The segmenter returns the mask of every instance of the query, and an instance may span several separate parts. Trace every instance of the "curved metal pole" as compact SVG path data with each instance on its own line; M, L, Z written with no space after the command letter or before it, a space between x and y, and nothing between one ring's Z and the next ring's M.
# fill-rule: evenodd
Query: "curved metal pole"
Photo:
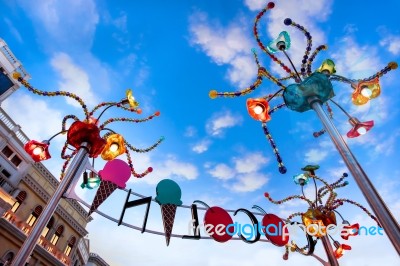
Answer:
M321 103L318 98L314 97L308 99L311 107L317 114L331 138L334 144L339 152L352 175L363 194L377 218L399 255L400 255L400 227L396 220L386 205L362 168L332 122L328 117L322 108Z
M11 265L14 266L18 266L25 265L28 259L32 253L43 230L49 221L56 209L63 194L69 186L71 182L75 176L80 176L84 170L85 164L84 162L88 155L87 145L86 143L82 143L81 147L71 162L66 174L59 184L54 193L48 202L45 208L41 214L38 218L30 233L25 240L25 241L14 259Z

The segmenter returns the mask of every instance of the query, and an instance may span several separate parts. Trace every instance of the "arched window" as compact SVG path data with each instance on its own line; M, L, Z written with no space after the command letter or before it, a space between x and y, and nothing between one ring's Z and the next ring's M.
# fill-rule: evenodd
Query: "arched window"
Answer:
M28 218L26 222L28 225L33 226L35 223L37 219L40 215L43 209L42 206L39 205L35 207L35 208Z
M11 263L14 257L14 253L10 251L4 255L1 261L3 264L1 265L11 265Z
M69 256L73 247L74 247L76 240L77 239L73 236L72 236L69 241L64 252L67 256Z
M56 231L52 237L50 241L53 245L56 245L64 230L64 229L63 225L62 225L58 226L58 227Z
M15 213L19 207L26 198L27 194L25 191L20 191L16 198L17 201L13 204L13 205L11 209L11 211Z
M41 236L46 237L50 229L53 227L54 223L54 217L51 217L51 218L47 224L47 225L43 230Z

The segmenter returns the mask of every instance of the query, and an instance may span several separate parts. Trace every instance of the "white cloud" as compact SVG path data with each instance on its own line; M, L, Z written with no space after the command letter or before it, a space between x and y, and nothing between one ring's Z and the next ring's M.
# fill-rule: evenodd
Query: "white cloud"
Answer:
M263 167L269 163L269 159L265 157L259 152L260 153L255 153L249 154L245 157L241 157L237 158L234 159L235 169L238 173L247 173L256 172Z
M186 137L192 137L196 135L197 133L197 132L196 128L192 126L187 126L189 127L186 127L184 135Z
M265 1L255 0L244 0L245 4L250 10L255 11L259 11L263 9L266 5L266 3Z
M327 157L328 153L327 151L324 151L316 149L310 149L309 151L305 153L305 157L304 160L306 163L318 163L322 161Z
M222 136L224 132L224 129L236 126L237 125L241 124L243 118L239 115L232 115L229 111L225 111L225 112L214 114L211 119L207 122L206 127L207 132L212 136L216 137L218 136Z
M395 36L391 35L387 37L380 41L380 46L387 48L388 51L395 55L396 55L400 54L400 36Z
M225 164L221 163L222 164L218 164L213 168L208 171L212 176L222 180L227 180L233 178L235 175L236 174L234 170Z
M260 173L254 172L253 173L243 174L244 175L239 175L236 182L232 184L231 188L233 191L240 192L251 192L261 188L263 186L268 182L269 178L265 175Z
M30 139L35 139L39 141L47 139L61 130L62 114L57 110L50 107L44 100L38 99L29 95L23 94L16 92L1 104L4 109L14 121L22 126L22 129ZM46 116L46 122L40 121L40 118Z
M207 140L203 140L197 143L192 147L192 151L193 151L200 154L201 153L202 153L208 150L209 147L211 143L211 141L206 139Z
M189 29L191 33L191 38L190 42L194 45L199 47L216 63L220 65L225 64L229 65L228 74L228 79L233 83L241 87L247 86L255 79L257 71L257 67L254 61L251 53L251 49L254 45L251 41L250 28L246 28L238 23L233 24L225 28L217 24L211 24L208 20L207 15L198 11L191 18Z
M67 54L63 53L57 53L52 57L51 62L52 67L58 72L62 79L59 82L59 89L64 91L68 91L76 94L83 99L85 103L89 105L93 105L97 104L97 98L94 94L92 90L89 82L89 78L87 73L73 62L71 58ZM68 103L74 106L80 106L78 102L68 97L67 100Z

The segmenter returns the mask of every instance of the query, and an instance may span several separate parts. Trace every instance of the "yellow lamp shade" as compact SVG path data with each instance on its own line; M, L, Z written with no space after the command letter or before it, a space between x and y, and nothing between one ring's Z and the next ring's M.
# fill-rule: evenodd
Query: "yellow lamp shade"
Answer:
M327 59L323 61L321 65L317 70L317 72L324 73L330 75L336 73L335 64L331 59Z
M308 211L302 215L302 219L303 223L308 229L308 230L313 236L320 237L326 234L326 227L331 224L335 224L336 226L336 217L334 212L330 211L326 213L324 213L317 209L308 209ZM309 226L311 225L316 225L314 226Z
M379 82L379 77L377 77L373 79L368 81L362 81L357 84L356 85L355 90L352 95L352 100L353 104L357 105L361 105L365 104L371 99L378 97L380 94L381 90Z
M139 104L135 99L133 96L132 90L130 89L129 88L126 92L126 96L129 104L131 108L136 108L140 105Z
M102 159L109 161L114 159L118 156L126 152L126 151L124 143L124 139L121 135L117 134L111 134L106 140L107 142L101 154Z

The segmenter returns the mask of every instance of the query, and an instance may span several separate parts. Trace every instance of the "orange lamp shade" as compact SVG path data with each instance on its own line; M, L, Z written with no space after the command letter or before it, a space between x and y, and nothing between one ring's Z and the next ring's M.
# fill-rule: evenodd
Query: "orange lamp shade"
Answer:
M351 246L344 244L340 244L337 242L335 242L335 245L337 249L336 249L334 253L335 253L335 257L338 258L342 257L344 254L346 250L351 250Z
M109 161L114 159L118 156L126 152L125 146L124 139L121 135L117 134L111 134L106 140L107 142L101 154L102 159Z
M270 109L268 101L262 98L255 99L249 98L246 102L247 109L250 116L254 119L262 122L266 122L272 119L269 114Z
M353 104L357 105L361 105L365 104L371 99L378 97L380 94L381 90L379 82L379 77L377 77L373 79L368 81L362 81L357 84L355 88L355 90L352 95L352 100Z
M85 142L89 144L89 157L96 158L102 151L107 142L104 139L100 137L100 131L98 127L94 124L90 124L79 121L75 121L70 127L67 134L67 143L79 150L81 144Z
M29 142L24 145L24 147L25 151L29 154L34 161L37 162L49 159L51 156L48 150L49 144L50 143L46 141L40 142L34 140L30 140Z
M321 219L323 215L319 210L308 209L308 211L302 215L302 220L304 225L308 228L308 232L314 236L316 237L320 237L326 234L326 229L325 229L323 220ZM316 226L311 226L311 225L315 225Z

